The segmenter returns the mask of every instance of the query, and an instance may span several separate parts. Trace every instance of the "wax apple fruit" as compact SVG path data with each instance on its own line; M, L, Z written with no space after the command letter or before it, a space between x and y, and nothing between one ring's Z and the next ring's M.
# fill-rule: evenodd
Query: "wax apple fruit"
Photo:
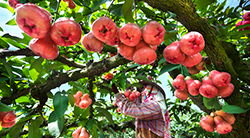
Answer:
M215 116L214 118L215 124L216 128L215 126L216 131L220 134L226 134L230 132L231 132L232 128L231 124L230 124L222 119L223 118L219 116Z
M181 74L177 75L177 77L173 80L172 84L174 88L180 91L184 91L182 90L186 89L186 83L184 79L184 76Z
M200 121L200 126L205 130L209 132L213 132L215 127L215 125L214 118L212 116L208 115L207 116L203 116Z
M15 9L17 4L21 3L18 1L20 0L8 0L8 2L9 6Z
M198 80L193 80L190 84L189 82L189 85L187 85L188 92L191 94L189 95L196 96L199 94L199 89L201 85L201 82Z
M51 22L52 18L49 12L42 8L37 6L36 5L31 3L26 3L28 4L25 4L16 8L16 22L17 24L20 28L22 30L31 37L34 38L43 38L46 36L49 31L51 26Z
M161 24L156 21L152 21L148 22L145 26L143 26L141 30L142 30L142 37L145 42L150 45L155 46L159 45L163 42L165 34L165 29Z
M97 19L93 22L92 27L92 31L94 36L101 41L104 42L111 40L116 34L117 32L117 27L115 23L110 18L106 17L101 17Z
M229 73L225 72L221 72L217 74L212 77L211 77L213 85L215 85L217 87L221 87L225 86L230 83L231 79L231 75Z
M235 120L235 118L233 114L225 112L222 110L217 110L219 111L215 111L215 115L218 116L219 116L224 120L230 124L234 124Z
M79 138L89 138L90 136L86 129L87 128L82 128L81 131Z
M141 39L141 34L142 36L141 30L138 25L137 25L133 23L129 23L120 28L119 35L120 41L126 45L129 46L134 46L138 45Z
M79 106L79 104L81 100L81 98L83 94L82 92L78 91L77 93L73 95L73 96L75 100L75 105L78 106Z
M202 61L202 55L199 53L195 54L190 56L186 55L185 59L181 64L184 66L188 67L192 67L196 65Z
M59 17L53 25L52 24L50 35L52 39L57 45L64 46L68 46L77 44L80 41L82 32L81 30L81 26L76 22L75 21L70 19L66 17Z
M68 1L68 6L70 9L74 9L75 8L75 4L73 0L63 0L64 2Z
M250 12L247 12L242 16L244 20L250 20Z
M128 98L131 93L131 90L128 90L124 92L125 97L127 97Z
M117 32L115 36L111 39L107 41L105 41L105 45L106 44L110 46L118 46L120 43L119 34L119 30L121 29L117 28Z
M157 56L156 52L147 44L143 41L141 41L136 47L136 49L133 55L133 61L138 64L143 65L151 64L152 63L156 60ZM138 50L137 47L140 47Z
M174 41L176 42L173 42L164 49L163 54L164 57L167 62L174 64L178 64L182 63L185 59L185 54L180 50L179 45L179 41Z
M82 38L81 43L88 51L99 52L103 49L103 42L99 40L94 36L92 32L88 32L90 33L84 35Z
M15 120L17 117L17 115L13 112L15 111L11 111L7 112L7 113L3 118L3 122L9 123L15 121Z
M182 91L176 90L174 92L175 97L176 97L181 100L187 100L188 96L188 93L186 89Z
M92 104L92 100L89 96L88 94L84 94L81 98L81 100L79 104L79 107L83 109L85 109L90 105Z
M218 89L214 86L210 84L204 83L206 84L202 84L199 89L199 93L203 96L209 98L214 98L218 93Z
M186 34L182 37L181 36L180 43L180 47L181 51L187 55L191 56L192 55L196 54L203 50L203 49L205 45L204 39L202 35L198 32L192 31Z
M225 98L229 96L233 93L234 89L234 85L231 83L230 83L225 86L221 87L217 87L218 91L218 95L222 97L223 98Z
M58 47L50 37L48 34L46 37L42 38L34 38L29 42L29 46L32 51L37 55L41 56L42 58L49 59L53 60L53 59L57 58L59 54L59 50Z
M73 138L79 138L81 131L82 127L78 127L72 134Z
M133 56L135 51L135 47L131 47L126 45L122 43L120 43L117 48L118 52L125 58L129 60L133 60Z

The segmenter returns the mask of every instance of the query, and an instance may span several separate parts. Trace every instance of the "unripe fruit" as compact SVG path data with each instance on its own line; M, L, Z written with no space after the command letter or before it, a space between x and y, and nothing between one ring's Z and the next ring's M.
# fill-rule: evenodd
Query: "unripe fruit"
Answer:
M203 116L200 121L200 123L199 123L201 127L205 130L209 132L213 132L215 127L215 125L214 118L212 116L208 115L207 116Z

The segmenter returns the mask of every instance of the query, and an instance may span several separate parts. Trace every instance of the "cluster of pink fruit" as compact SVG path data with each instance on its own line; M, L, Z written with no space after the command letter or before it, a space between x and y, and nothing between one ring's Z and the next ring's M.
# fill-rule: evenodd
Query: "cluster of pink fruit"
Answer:
M89 96L88 94L84 94L84 96L82 92L78 91L77 93L73 95L73 96L75 100L75 105L81 108L81 109L85 109L89 107L88 106L92 104L92 100Z
M36 54L46 59L50 59L52 60L56 58L59 54L59 50L57 45L61 46L65 46L74 45L78 43L80 41L82 32L81 30L81 26L76 22L66 17L61 17L56 20L52 26L51 27L52 16L47 10L32 3L27 3L16 8L16 22L20 28L21 29L28 35L33 38L30 42L29 45L31 50Z
M231 82L230 84L231 79L231 75L229 73L225 72L220 72L216 70L214 70L209 73L209 76L202 78L202 82L198 80L194 80L192 77L188 76L185 79L184 76L181 74L180 74L173 80L172 84L175 89L174 95L178 98L182 100L186 100L188 97L188 93L193 96L198 96L196 95L200 94L205 97L209 98L213 98L218 95L219 96L220 96L223 98L230 96L233 92L234 90L234 86Z
M250 12L246 12L243 16L242 19L243 17L243 22L242 20L238 22L235 26L238 27L238 26L250 24ZM250 30L250 26L248 26L242 29L238 29L238 31Z
M164 49L163 55L166 61L173 64L182 64L182 65L187 67L187 69L197 69L198 71L203 70L204 70L203 66L204 62L203 62L199 65L198 65L202 60L202 56L199 52L203 50L205 46L205 42L203 36L198 32L192 31L182 36L184 37L181 37L180 41L177 41L173 42ZM194 74L196 73L191 73Z
M222 111L224 110L218 110L213 113L213 111L210 115L204 116L202 117L200 121L200 126L205 130L209 132L213 132L215 130L220 134L225 134L229 133L233 129L232 124L234 124L235 120L235 118L233 114L225 112Z
M118 28L116 24L110 18L106 17L100 17L92 23L92 28L90 33L84 35L81 41L82 45L89 51L99 52L103 49L104 43L108 45L117 47L119 53L125 58L141 65L151 64L156 60L157 56L156 52L157 46L163 42L165 33L165 28L161 24L156 21L151 21L141 28L137 24L129 23L120 28Z
M131 90L127 90L124 92L124 96L130 100L128 101L133 101L140 96L140 92L139 92L135 90L131 92Z
M82 127L78 127L72 134L73 138L89 138L90 136L90 134L88 133L86 128Z
M4 128L8 128L14 126L16 122L15 120L17 117L17 115L13 112L15 111L8 111L6 112L0 112L0 122L2 127Z

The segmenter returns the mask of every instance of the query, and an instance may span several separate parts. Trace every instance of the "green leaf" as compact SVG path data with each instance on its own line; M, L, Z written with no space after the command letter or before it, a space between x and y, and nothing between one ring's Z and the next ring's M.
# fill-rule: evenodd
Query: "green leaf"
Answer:
M91 6L92 8L90 9L94 10L97 9L95 8L107 2L108 1L110 0L95 0L94 2L93 0L93 5Z
M68 105L68 97L66 93L67 92L62 91L64 92L58 92L54 95L53 100L54 111L59 118L62 117L67 109Z
M177 69L181 67L181 65L177 64L170 64L170 63L162 67L159 73L159 76L167 72L171 71L175 69Z
M57 10L58 1L56 0L50 0L49 8L50 7L55 13Z
M12 70L10 65L7 63L5 59L0 59L0 62L2 62L4 66L4 67L6 70L10 78L10 86L12 86L14 82L14 75L12 74Z
M0 2L0 7L8 9L11 13L14 13L16 11L6 3L4 3Z
M124 91L126 87L124 86L126 86L126 82L127 78L125 75L125 73L122 73L118 80L117 80L122 87Z
M62 117L58 118L54 110L50 115L49 118L48 128L50 133L53 137L59 137L63 129L64 124L63 119Z
M238 114L243 113L249 110L250 109L245 110L237 106L233 105L224 105L222 108L223 111L226 112L234 114Z
M29 103L30 101L30 99L26 96L22 96L17 99L15 99L15 102L20 103Z
M26 123L27 122L23 122L21 123L17 123L13 126L9 132L10 133L8 133L10 138L19 138L20 133L23 127Z
M95 122L95 121L92 117L87 123L87 128L88 130L92 129Z
M30 69L34 69L33 68L39 73L43 72L43 69L42 62L45 60L41 57L40 57L37 59L31 64Z
M1 28L0 26L0 31L4 32L3 31L2 26Z
M7 42L5 42L0 36L0 48L9 48L9 46Z
M109 122L110 123L114 126L114 122L112 118L112 116L107 110L103 108L98 107L95 109L99 109L105 116Z
M122 8L123 4L119 4L115 5L112 5L110 9L110 12L117 16L122 16Z
M146 81L150 81L146 76L140 75L138 75L134 77L136 79Z
M86 7L90 9L90 8L86 2L82 0L81 1L79 0L73 0L76 4L82 6Z
M5 81L10 79L5 77L0 77L0 82Z
M217 110L221 109L221 106L216 98L209 98L203 97L203 102L206 108L209 109L213 109L213 108Z
M210 4L214 2L216 2L216 0L195 0L194 4L195 4L197 9L202 10L204 8L205 8Z
M15 19L16 18L14 18L10 20L5 24L8 25L17 25Z
M34 120L31 121L28 127L29 129L28 138L40 138L41 137L41 133L39 129L39 128L43 121L43 119L40 115L40 117L38 117Z
M75 100L73 96L73 94L68 94L68 100L71 106L73 107L74 105Z
M134 0L125 0L125 2L122 7L122 12L125 19L126 20L130 22L134 22L133 15L132 11L133 3Z
M30 75L32 80L35 81L37 80L39 74L35 69L31 69L30 71L29 69L29 73Z
M14 110L10 107L0 102L0 111L11 111Z
M144 13L148 16L155 16L155 12L152 10L146 7L142 6L140 6L140 8L143 12Z

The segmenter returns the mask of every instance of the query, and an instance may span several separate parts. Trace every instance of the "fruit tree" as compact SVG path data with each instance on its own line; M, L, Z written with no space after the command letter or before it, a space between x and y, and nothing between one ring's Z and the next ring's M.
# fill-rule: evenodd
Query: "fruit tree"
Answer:
M168 82L168 86L164 86L167 97L174 96L176 100L172 101L168 97L166 101L171 119L171 132L173 136L186 137L223 137L227 138L234 137L250 137L250 66L248 60L250 55L249 51L250 17L248 0L240 0L237 5L226 6L227 0L220 2L216 0L5 0L0 2L1 13L6 12L13 14L6 25L20 28L22 36L16 36L5 30L4 26L0 26L0 137L5 138L27 137L31 138L68 137L128 137L134 135L134 118L121 114L114 101L114 84L122 91L131 102L141 94L136 90L142 86L138 80L149 80L159 83ZM168 75L171 79L158 80L162 74ZM61 87L66 84L66 89ZM198 109L194 109L194 104Z

